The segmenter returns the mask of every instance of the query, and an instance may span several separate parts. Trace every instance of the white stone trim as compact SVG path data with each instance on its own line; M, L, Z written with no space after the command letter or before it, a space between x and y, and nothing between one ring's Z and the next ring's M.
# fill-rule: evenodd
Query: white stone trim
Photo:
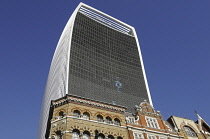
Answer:
M119 125L111 124L104 122L100 122L93 120L86 119L82 118L78 118L73 116L66 116L65 119L68 118L70 118L75 119L88 121L96 123L105 124L106 125L118 127L127 128L126 126ZM64 119L63 117L62 119L58 119L58 120L51 121L51 124L55 123Z
M143 133L147 133L148 135L148 133L153 134L155 134L159 136L161 134L162 135L171 136L169 137L174 137L183 138L183 136L180 136L169 133L162 132L151 130L144 128L140 128L128 125L127 128L128 126L128 130L134 131L138 131L139 133L139 131Z
M99 107L105 108L118 111L123 112L125 112L125 109L121 108L119 108L112 106L104 104L99 103L86 100L77 98L69 97L65 98L67 99L63 99L59 101L55 102L54 101L52 105L54 106L58 106L67 101L73 101L87 104L92 105Z
M134 131L133 132L134 139L138 139L139 138L135 138L135 134L141 135L141 138L144 139L144 136L142 132Z

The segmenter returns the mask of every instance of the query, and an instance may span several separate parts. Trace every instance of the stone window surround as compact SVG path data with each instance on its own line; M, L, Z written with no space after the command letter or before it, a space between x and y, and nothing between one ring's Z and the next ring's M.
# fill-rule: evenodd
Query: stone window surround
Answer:
M103 122L98 121L97 116L100 115L104 118L103 114L98 113L96 117L96 120L90 120L90 116L88 120L87 117L83 117L84 112L85 113L89 113L87 114L92 115L87 111L83 112L83 114L81 114L81 110L76 109L72 109L72 113L74 113L74 111L78 111L80 114L81 115L77 115L77 116L73 114L73 116L68 116L65 112L65 116L61 118L62 117L57 116L54 118L57 118L53 121L51 121L51 124L61 120L69 117L70 118L74 118L86 120L92 121L96 121L100 123L108 124L117 126L121 126L121 119L117 117L116 118L115 116L113 121L112 118L110 116L106 116L106 117L110 117L112 121L110 122L112 123L107 123L106 120L103 120ZM119 120L120 123L116 124L115 121L115 119ZM60 112L59 110L58 114Z
M145 116L145 119L148 127L153 128L160 129L157 119L152 117ZM154 126L158 126L156 127L151 127L153 126L149 125L149 122L152 122ZM151 120L153 121L148 121L148 119Z

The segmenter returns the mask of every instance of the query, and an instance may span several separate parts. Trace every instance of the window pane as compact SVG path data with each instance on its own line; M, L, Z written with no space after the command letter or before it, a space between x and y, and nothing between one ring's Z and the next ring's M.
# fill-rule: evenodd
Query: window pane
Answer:
M149 127L156 128L160 128L158 126L157 119L148 117L147 116L146 120Z
M192 137L196 136L196 134L190 127L186 126L184 126L184 129L187 135L190 136L194 136Z
M77 132L73 132L72 135L72 139L79 139L79 134Z
M90 138L89 135L85 134L83 134L82 139L89 139Z

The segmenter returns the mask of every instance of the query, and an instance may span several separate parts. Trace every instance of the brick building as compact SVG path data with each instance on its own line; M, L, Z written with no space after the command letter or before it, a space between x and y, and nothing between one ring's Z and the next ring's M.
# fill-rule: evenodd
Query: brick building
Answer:
M65 97L52 101L51 107L50 122L48 129L49 134L48 138L53 139L80 139L78 138L87 139L149 139L180 139L184 137L168 123L162 119L160 112L156 112L152 106L148 102L143 102L139 105L134 107L136 108L135 113L130 113L126 112L126 108L122 106L119 106L96 101L75 96L70 95L66 95Z
M183 137L168 123L162 119L162 116L160 112L159 111L155 111L153 107L148 103L147 102L143 102L138 106L136 106L136 112L134 115L126 116L128 129L130 134L131 139L138 139L138 137L142 139L157 139L178 138L176 139L181 138Z

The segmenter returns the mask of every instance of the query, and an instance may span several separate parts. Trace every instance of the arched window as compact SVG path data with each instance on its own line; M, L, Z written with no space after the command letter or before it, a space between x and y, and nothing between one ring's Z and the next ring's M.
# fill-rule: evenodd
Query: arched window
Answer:
M117 118L114 119L114 124L116 125L120 125L120 120Z
M100 133L98 136L98 139L105 139L105 138L104 134Z
M80 130L74 129L72 132L72 139L79 139L80 132L78 131Z
M62 132L59 130L55 132L56 134L56 139L62 139Z
M63 118L65 115L66 114L62 111L59 112L59 117Z
M90 132L88 131L84 131L82 137L82 139L90 139Z
M108 116L106 118L106 123L111 124L112 123L112 119Z
M87 120L91 119L90 118L90 114L88 112L84 112L83 114L83 118Z
M120 136L118 136L117 139L124 139Z
M73 116L79 118L80 116L80 111L76 110L73 111Z
M114 139L114 136L110 135L108 135L108 139Z
M188 126L184 126L184 129L187 135L192 137L196 137L197 136L193 129Z
M97 121L99 122L103 122L103 116L99 115L97 115Z

